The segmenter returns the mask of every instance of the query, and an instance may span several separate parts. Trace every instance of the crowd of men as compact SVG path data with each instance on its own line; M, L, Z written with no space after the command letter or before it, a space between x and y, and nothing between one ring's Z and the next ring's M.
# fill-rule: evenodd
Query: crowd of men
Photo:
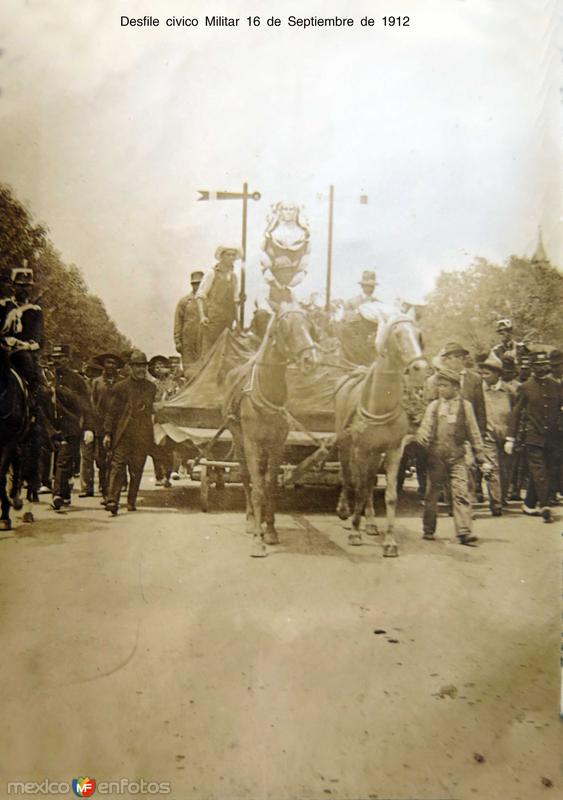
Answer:
M10 354L11 365L28 387L31 413L29 491L34 500L40 491L52 491L52 509L59 511L71 502L72 483L79 469L81 485L80 497L94 497L96 466L100 501L111 515L117 515L124 489L128 511L134 512L146 458L153 457L156 481L165 486L179 476L179 459L169 439L156 446L153 433L154 406L177 393L191 367L208 353L224 330L237 327L238 286L233 264L242 256L237 247L221 246L216 251L216 263L212 270L191 272L191 290L177 305L174 323L174 342L179 355L148 358L138 349L126 354L100 353L79 370L72 369L70 344L54 344L48 357L42 351L42 310L32 299L34 289L33 271L25 266L0 275L0 330L2 349ZM474 544L478 538L472 533L472 503L483 500L484 479L492 516L501 516L509 500L523 499L522 511L549 521L563 489L563 385L563 352L553 348L531 350L514 338L511 321L503 318L495 325L500 340L488 353L472 356L460 341L446 342L433 362L433 373L422 390L406 391L405 400L413 431L403 464L415 464L420 495L424 497L423 538L433 540L436 528L436 509L440 496L451 505L457 534L462 544ZM362 292L339 305L341 345L347 358L360 365L373 359L373 332L362 317L362 306L377 302L375 271L365 269L359 281ZM346 331L354 332L354 347L347 340Z

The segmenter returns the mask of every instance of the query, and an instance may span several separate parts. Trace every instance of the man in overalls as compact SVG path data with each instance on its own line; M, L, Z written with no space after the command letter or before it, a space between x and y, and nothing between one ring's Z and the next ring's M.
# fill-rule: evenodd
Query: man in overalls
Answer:
M196 297L202 330L201 349L202 355L206 354L211 348L225 329L231 329L237 319L238 299L238 281L234 271L234 265L235 261L242 258L242 253L237 247L221 246L216 249L215 256L217 262L214 268L205 274L197 292Z

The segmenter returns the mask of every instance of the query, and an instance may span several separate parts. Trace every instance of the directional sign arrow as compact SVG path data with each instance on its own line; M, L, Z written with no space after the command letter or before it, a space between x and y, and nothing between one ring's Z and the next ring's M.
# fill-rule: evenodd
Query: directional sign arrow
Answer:
M250 194L242 192L228 192L224 191L220 192L213 192L206 190L198 190L200 197L197 198L198 201L211 200L209 199L217 200L240 199L249 198L257 201L261 199L261 194L258 192L254 192Z

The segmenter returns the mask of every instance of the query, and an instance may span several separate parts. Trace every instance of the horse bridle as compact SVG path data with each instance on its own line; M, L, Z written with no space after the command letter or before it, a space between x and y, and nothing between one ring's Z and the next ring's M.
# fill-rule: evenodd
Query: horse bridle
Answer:
M379 350L379 354L382 358L387 356L387 346L390 335L394 328L399 325L406 324L416 327L412 319L407 316L400 316L392 321L385 327L384 340L382 347ZM421 359L422 355L416 356L409 360L402 368L403 371L408 370L412 364Z
M273 340L273 344L276 349L280 349L280 343L284 351L282 363L288 364L293 363L297 363L303 354L309 350L315 350L316 346L311 336L311 344L302 348L295 353L288 354L288 349L284 344L279 342L277 328L280 321L292 314L297 314L307 319L305 312L299 309L288 309L274 317L273 321L275 326L271 334ZM256 362L256 365L270 366L268 363L260 360Z

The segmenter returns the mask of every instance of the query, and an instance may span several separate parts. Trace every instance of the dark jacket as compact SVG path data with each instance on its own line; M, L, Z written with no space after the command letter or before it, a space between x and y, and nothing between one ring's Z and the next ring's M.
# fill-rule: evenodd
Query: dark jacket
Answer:
M131 376L115 384L105 418L104 425L104 434L112 436L112 446L114 450L131 423L135 444L140 450L148 453L154 444L153 425L152 419L156 390L155 384L147 379L134 380Z
M563 387L547 376L543 381L531 376L521 387L509 424L508 436L515 438L519 427L521 416L526 413L526 428L524 434L524 440L526 444L544 447L556 444L561 438L561 408L563 401Z
M79 436L83 430L94 430L94 416L87 385L81 375L68 368L64 367L56 369L53 381L54 409L54 425L65 437L72 436Z
M119 379L113 380L108 380L102 375L93 379L91 387L91 396L93 408L95 415L95 432L99 435L103 435L105 417L109 408L110 401L113 390Z

